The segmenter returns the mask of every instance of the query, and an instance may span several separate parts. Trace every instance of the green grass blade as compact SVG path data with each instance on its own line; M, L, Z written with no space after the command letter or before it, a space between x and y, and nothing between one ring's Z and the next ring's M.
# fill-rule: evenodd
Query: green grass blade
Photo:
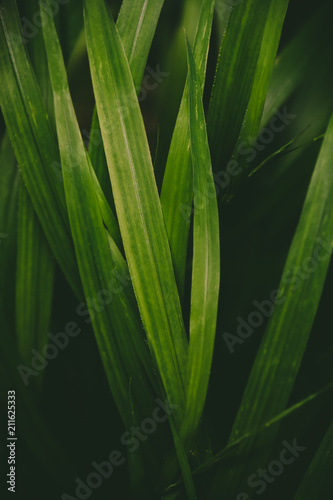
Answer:
M272 1L260 2L256 0L249 0L239 4L231 13L226 31L222 41L216 72L214 85L210 102L207 125L214 171L225 170L227 163L230 159L242 126L248 104L251 96L260 50L269 13L269 9Z
M164 118L159 120L158 127L158 138L154 161L154 169L159 192L162 186L164 173L173 134L184 90L187 75L186 46L184 39L184 29L191 44L193 44L200 16L200 10L205 2L207 7L209 3L202 0L185 0L178 5L178 17L174 23L175 15L173 10L167 11L166 16L168 16L169 26L163 35L159 34L158 42L161 46L161 63L167 75L167 79L163 83L157 92L158 101L156 110L159 116ZM164 38L169 40L168 45L164 47Z
M287 127L281 138L277 135L274 149L278 150L286 144L295 139L292 147L293 151L274 161L269 172L262 172L266 180L265 189L268 195L255 201L244 214L241 222L242 226L236 230L240 231L252 224L255 220L259 221L269 213L274 213L275 222L281 230L285 225L285 214L280 210L281 198L283 196L285 209L287 210L288 199L291 206L295 206L295 200L301 196L299 189L301 178L304 186L304 166L308 163L303 163L311 152L315 150L315 145L308 147L308 145L313 144L313 138L325 133L333 106L332 83L332 77L326 64L316 68L314 60L311 66L313 74L305 80L295 95L290 104L283 108L295 118ZM328 47L323 47L323 52L316 57L326 59L331 57ZM270 157L268 153L262 162L268 161ZM255 160L249 164L256 169ZM311 172L311 164L306 170ZM303 203L301 198L299 203Z
M189 132L188 87L186 83L177 119L170 147L161 192L161 201L163 209L163 213L172 255L179 293L183 298L184 290L187 250L193 194L193 183ZM194 55L200 82L201 91L203 91L210 36L215 1L203 2L194 43Z
M31 359L31 351L34 347L39 353L48 342L48 334L51 316L53 292L55 262L35 212L25 185L21 182L20 187L18 221L18 238L16 276L16 329L18 350L24 363L28 365ZM42 31L39 29L28 45L32 62L46 108L53 124L53 101ZM30 18L38 11L38 0L33 0L27 4L28 14ZM39 376L38 381L43 380Z
M47 343L47 337L49 329L53 291L54 261L47 242L43 233L24 184L21 183L20 188L18 222L18 239L16 276L16 328L18 349L24 364L28 365L31 361L31 351L34 347L39 353Z
M149 52L164 0L138 0L134 2L131 0L124 0L119 13L117 21L117 27L131 70L132 75L136 89L139 90ZM100 129L97 112L95 107L93 116L89 146L89 151L90 157L100 183L110 203L112 198L106 159Z
M108 283L115 279L115 270L120 273L119 264L122 260L118 253L116 262L112 255L118 250L115 244L110 250L108 236L104 227L97 194L95 190L94 175L79 129L69 91L66 72L59 43L52 19L48 16L41 3L44 36L53 91L56 123L63 171L64 185L71 228L81 277L86 297L96 298L101 291L109 292L105 307L95 315L94 307L90 307L92 323L104 366L112 392L123 421L129 426L130 421L129 383L133 377L135 407L146 411L151 403L149 391L139 392L138 388L143 384L149 387L142 365L131 340L131 335L136 335L141 326L133 312L131 305L123 302L127 295L108 291ZM89 199L89 205L81 200ZM145 345L141 336L142 349Z
M321 443L303 479L295 495L294 500L311 500L314 498L319 498L323 500L331 500L333 493L333 478L332 474L333 460L333 422L332 422Z
M193 169L194 211L193 232L193 253L189 351L187 370L187 388L186 413L183 431L185 436L190 436L197 428L205 402L212 360L216 327L217 312L220 280L220 254L218 209L211 164L208 140L205 125L205 121L200 82L191 50L188 44L188 83L191 155ZM211 186L213 192L208 193Z
M26 112L32 118L29 122L35 140L38 145L41 156L47 165L51 165L56 160L56 149L55 144L50 140L46 140L46 129L52 136L52 131L49 120L42 97L41 91L38 85L23 43L18 41L21 36L21 32L19 15L15 1L3 0L4 7L1 11L1 18L6 42L14 70L18 88L22 98ZM65 213L66 206L63 188L57 177L56 169L44 167L51 187L52 192L62 212ZM38 123L35 116L38 116Z
M176 427L171 419L170 423L173 435L174 442L178 460L181 470L184 484L187 496L187 500L197 500L197 496L188 459L186 451L184 447L183 441L176 428Z
M239 155L239 148L243 148L246 146L250 146L257 136L259 131L261 119L268 89L273 70L283 25L288 5L289 0L273 0L271 3L263 36L250 98L244 119L233 155L236 161Z
M187 342L166 232L146 135L133 81L128 63L116 28L103 0L93 1L85 1L85 20L87 44L93 84L116 208L126 256L142 320L147 333L148 341L159 370L168 398L182 408L177 414L180 419L184 406L184 389L187 354Z
M99 182L96 174L92 166L90 161L88 159L88 165L91 172L91 177L94 188L95 193L97 197L101 214L103 221L109 232L111 237L119 248L122 248L122 242L118 222L115 215L108 202Z
M54 121L53 98L49 75L43 36L41 29L38 29L27 45L27 49L30 56L32 65L40 88L51 125L54 129ZM39 0L30 0L25 2L25 6L27 18L30 22L33 22L35 14L39 11Z
M254 364L230 438L231 441L273 416L286 406L299 368L316 313L329 264L333 241L333 215L330 207L333 197L333 178L331 166L333 155L333 116L328 126L304 204L302 214L288 255L279 289L279 297L282 302L276 308L267 328ZM315 270L298 274L299 266L309 268L308 262L314 262Z
M112 191L107 165L103 143L100 128L96 107L95 107L92 120L90 132L89 143L89 154L91 162L97 177L99 183L107 199L110 203L114 210L114 205Z
M23 45L18 42L21 36L16 6L15 2L4 1L0 13L1 17L0 40L0 66L2 78L2 84L0 90L0 102L15 154L21 169L23 179L41 223L44 232L52 250L64 273L78 296L82 295L77 266L74 256L74 249L69 233L69 224L67 218L66 207L62 185L57 176L57 171L51 166L57 163L58 152L39 89Z
M50 124L41 93L34 73L23 44L19 42L21 35L17 10L15 2L4 1L5 6L1 11L1 18L4 34L0 33L0 41L2 48L0 61L3 78L3 84L0 90L0 101L13 146L21 169L23 178L41 225L52 250L70 284L78 297L83 296L69 225L66 203L64 193L61 165L59 161L59 150ZM119 228L114 215L108 206L95 175L93 179L99 198L104 221L115 241L119 242Z
M117 21L117 26L119 35L122 41L123 46L131 71L135 86L139 90L149 52L161 10L163 6L164 0L138 0L134 2L131 0L123 0Z
M332 115L315 167L296 232L292 242L276 297L275 308L269 322L253 365L229 439L229 445L263 425L286 408L304 353L319 303L327 272L333 245L333 215L330 209L333 195L333 177L331 168L333 153L333 117ZM209 498L213 499L216 492L227 481L226 495L234 495L241 482L254 470L268 459L266 446L267 436L261 440L260 436L249 439L239 450L239 457L253 456L253 460L241 460L239 464L230 466L228 470L223 470L217 475ZM272 440L278 429L271 428L269 436ZM253 455L255 450L261 450L261 454Z

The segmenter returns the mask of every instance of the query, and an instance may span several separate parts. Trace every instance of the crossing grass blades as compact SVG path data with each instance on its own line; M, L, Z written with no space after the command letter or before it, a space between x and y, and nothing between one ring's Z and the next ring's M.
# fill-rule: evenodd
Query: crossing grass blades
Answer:
M55 499L105 498L168 500L248 500L262 493L262 498L299 500L332 499L332 362L331 318L333 222L333 127L331 3L323 1L311 5L297 0L244 0L236 2L205 0L125 0L121 1L90 0L0 0L0 12L1 193L0 234L1 396L7 406L7 390L16 390L19 447L16 470L18 496Z

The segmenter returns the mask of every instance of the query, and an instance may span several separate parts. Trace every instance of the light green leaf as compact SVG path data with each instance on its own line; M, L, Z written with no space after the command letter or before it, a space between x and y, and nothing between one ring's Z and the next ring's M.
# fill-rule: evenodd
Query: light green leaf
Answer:
M86 297L97 298L103 291L105 306L97 314L92 305L88 304L93 326L103 363L114 398L125 425L130 425L130 405L128 395L129 383L132 378L134 387L150 387L138 353L145 348L143 337L138 336L141 326L131 304L126 299L126 293L121 293L125 285L121 285L119 290L120 280L114 276L120 273L123 260L111 238L111 247L104 225L94 181L94 172L89 162L89 157L85 149L69 92L66 72L59 43L52 19L48 17L41 2L44 36L54 97L55 115L63 173L65 191L69 217L81 279ZM152 403L149 391L140 391L136 389L133 392L134 406L143 414Z
M151 45L164 0L137 0L134 2L131 0L123 0L117 21L117 27L131 70L132 75L136 89L139 90L146 63ZM92 164L96 172L97 177L109 201L113 203L107 166L97 113L95 107L93 115L89 145L89 152Z
M169 240L178 288L181 298L183 298L186 266L187 251L190 222L190 216L192 212L193 186L189 130L188 87L186 83L170 147L161 192L161 200L164 218ZM194 55L202 94L204 84L214 5L214 0L202 4L194 45Z
M165 0L138 0L134 2L131 0L123 0L117 21L117 26L119 35L122 41L123 46L131 71L135 86L139 90L146 62L162 7Z
M4 31L0 33L2 47L0 63L2 69L3 81L0 91L0 101L10 136L22 173L23 179L27 188L35 210L47 239L53 252L70 284L78 297L83 296L69 225L67 210L63 186L62 169L59 159L59 150L49 120L38 84L22 42L17 10L15 2L4 0L5 7L1 10L1 19ZM115 241L120 242L119 228L114 215L109 207L94 174L93 180L100 201L103 219Z
M193 189L194 193L193 252L191 302L189 355L187 369L187 392L185 421L182 429L185 436L191 436L198 426L206 397L214 347L220 280L220 253L218 209L211 164L202 98L202 90L191 50L188 44L188 95L191 157L193 169Z
M142 320L147 333L148 341L153 356L156 361L167 395L172 402L181 406L177 413L178 419L182 415L184 407L185 373L187 357L187 342L172 264L170 251L148 145L143 122L130 69L116 28L103 0L93 1L87 0L85 4L85 22L88 53L98 113L118 218L126 256Z

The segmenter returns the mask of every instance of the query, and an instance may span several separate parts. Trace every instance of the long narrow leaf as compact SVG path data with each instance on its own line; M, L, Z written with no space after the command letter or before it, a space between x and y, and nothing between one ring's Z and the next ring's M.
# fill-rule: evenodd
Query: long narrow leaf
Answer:
M330 121L304 204L302 214L286 262L277 300L280 304L276 308L266 331L246 388L230 439L232 440L261 422L269 418L286 406L308 339L317 309L329 264L333 241L333 215L330 208L333 196L333 176L331 166L333 155L333 116ZM305 272L297 275L301 265Z
M193 260L191 297L190 331L189 354L187 369L187 387L186 414L183 429L185 435L191 435L198 426L206 397L213 353L216 325L220 278L220 253L218 209L215 188L209 197L207 186L213 186L213 177L201 93L200 81L196 71L194 59L191 50L188 44L188 64L189 72L188 83L190 130L190 141L193 172L193 182L195 197L201 195L201 203L196 205L194 213Z
M161 10L163 6L164 0L138 0L134 2L131 0L123 0L117 21L117 26L119 35L122 41L123 46L131 71L134 83L136 87L140 86L146 62Z
M192 210L193 188L191 157L189 132L188 87L186 83L169 151L161 193L161 200L166 227L180 296L183 297L185 276L190 217ZM203 2L194 43L194 56L197 68L201 91L203 90L213 14L214 1Z
M131 0L123 0L117 21L117 28L130 66L133 79L136 89L139 90L146 63L153 38L164 0L137 0L134 2ZM110 186L110 182L105 155L96 108L94 110L89 145L89 153L99 181L108 198L111 199Z
M82 288L76 261L74 257L73 243L70 234L67 210L63 187L62 168L59 159L59 150L47 114L41 93L23 43L19 42L21 35L18 14L15 2L4 0L4 6L1 10L1 19L4 31L0 33L1 53L0 63L2 71L3 84L0 90L0 101L10 136L22 173L23 178L47 239L53 252L70 284L78 297L82 297ZM103 218L113 238L119 243L119 229L114 215L108 206L95 174L92 179L99 197Z
M240 147L250 146L258 134L267 92L274 66L275 60L284 20L289 0L272 0L269 11L262 40L260 52L258 59L251 95L243 122L233 155L237 161Z
M333 245L333 215L331 208L333 193L333 173L331 168L333 156L333 116L332 114L310 184L299 223L289 251L280 285L276 293L275 307L259 349L235 420L229 440L230 445L245 434L262 425L284 409L287 405L307 343L315 317L328 269ZM233 494L237 486L251 471L256 465L247 463L238 468L232 467L228 472L224 472L217 478L212 490L213 496L217 483L221 485L228 474L228 492ZM260 446L258 440L252 440L239 452L245 454ZM267 457L263 455L260 460L265 461Z
M138 304L150 347L160 372L168 398L184 409L184 389L187 352L187 342L164 222L143 122L130 69L116 28L103 0L93 1L85 1L85 21L88 51L95 96L118 218L126 255ZM183 410L178 413L180 419Z
M207 125L214 171L225 170L230 159L240 131L253 87L256 69L265 28L272 0L261 2L257 0L242 1L231 13L228 25L223 39L219 56L215 78L215 82L210 102Z
M140 327L131 307L121 303L127 295L114 293L111 299L108 287L121 260L119 255L117 264L111 254L118 251L115 245L112 252L109 244L108 237L103 225L103 221L93 180L94 174L87 155L76 118L68 87L67 77L60 47L52 20L48 17L41 2L41 12L44 23L43 30L54 97L55 116L61 157L63 168L64 185L69 216L80 273L86 297L97 297L102 290L109 296L103 309L96 315L91 308L93 326L106 373L119 411L125 423L130 424L130 407L128 399L129 382L133 376L133 383L147 384L145 373L130 338ZM149 393L137 394L135 390L134 397L141 411L149 405ZM89 205L84 201L89 197ZM144 343L141 337L142 346L144 349Z
M0 40L0 66L2 78L2 84L0 90L0 102L17 160L21 168L22 176L46 236L54 254L68 279L78 296L82 295L72 241L69 235L69 227L62 184L57 176L60 171L53 166L58 164L58 152L41 95L23 44L18 42L21 38L21 34L18 19L18 14L15 2L4 0L0 13L1 17Z
M47 343L51 312L51 303L53 295L54 273L55 262L24 183L20 183L20 189L18 223L18 237L16 283L16 330L19 352L25 364L29 364L31 357L31 351L34 347L39 353ZM52 95L42 31L40 29L28 46L31 55L31 59L48 114L53 122L53 107ZM29 17L38 11L38 0L34 0L27 5ZM43 380L39 376L38 381Z

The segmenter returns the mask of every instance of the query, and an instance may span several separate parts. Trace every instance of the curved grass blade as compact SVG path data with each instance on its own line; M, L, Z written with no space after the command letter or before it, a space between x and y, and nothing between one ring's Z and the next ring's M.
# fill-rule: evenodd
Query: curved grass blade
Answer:
M211 164L208 140L205 125L205 118L202 100L201 87L192 52L188 43L188 79L190 142L193 171L193 189L196 197L201 198L201 203L195 203L193 226L193 255L191 301L189 354L188 358L187 373L186 413L182 431L186 437L191 436L198 426L206 397L213 353L216 325L220 279L220 253L218 209ZM213 186L213 193L208 192L208 186Z
M188 87L186 83L168 155L160 198L173 261L174 268L180 297L183 298L184 292L186 264L190 218L192 211L193 187L191 156L189 130ZM207 60L214 7L215 1L203 2L194 43L194 57L196 64L202 94L205 78L206 64Z
M291 153L298 149L306 147L314 143L323 139L325 134L322 134L317 137L315 137L310 141L298 146L291 148L291 147L295 142L301 134L297 134L299 135L295 137L286 144L284 145L267 157L248 174L248 177L251 177L264 167L268 163L272 160L277 158Z
M18 346L18 350L24 363L29 365L31 358L31 351L34 347L39 353L47 342L47 337L51 313L51 306L53 293L54 261L48 245L46 241L25 186L22 182L20 186L18 221L18 238L16 280L16 330Z
M261 2L257 0L242 1L231 13L227 28L222 41L215 77L215 81L209 107L207 127L214 171L225 170L230 159L242 126L246 111L251 95L261 46L272 0Z
M136 406L142 413L153 404L148 390L139 392L140 386L150 387L137 353L140 349L139 342L143 343L141 349L145 348L142 336L136 343L131 341L131 335L136 335L141 326L133 312L133 308L126 301L126 294L108 291L108 284L116 280L115 275L119 270L120 255L116 254L118 260L112 257L118 250L116 246L110 247L107 234L104 228L98 198L93 180L94 173L89 161L79 129L69 91L66 72L59 43L52 19L48 18L42 2L40 3L43 22L43 30L54 97L55 116L63 171L64 185L69 216L80 273L86 297L97 297L102 291L109 294L104 308L97 313L90 307L92 323L108 380L120 414L125 424L130 425L130 404L128 396L128 389L131 378L138 390L132 391ZM89 204L84 202L89 198Z
M62 169L59 160L59 150L45 108L44 102L33 71L22 42L17 10L15 2L4 1L4 6L1 10L1 19L6 37L2 37L2 29L0 35L0 42L2 46L0 63L3 77L3 84L0 90L0 101L6 122L17 158L21 169L23 178L49 244L65 275L78 297L82 298L83 294L70 231L66 204L63 187ZM120 239L119 228L114 215L108 206L95 175L92 177L100 200L103 217L112 237L119 243Z
M29 364L31 357L31 351L34 347L39 353L48 341L47 337L50 321L54 279L54 259L39 222L24 183L20 183L18 222L18 234L16 280L16 332L19 352L24 363ZM52 91L49 78L46 56L42 31L39 29L28 45L32 62L46 108L53 126L53 110ZM27 3L27 13L30 18L38 11L38 0L34 0ZM42 377L38 377L38 381L42 381Z
M15 154L21 169L23 179L41 223L45 235L65 275L78 296L82 296L81 288L77 266L74 256L74 249L69 233L69 226L66 205L62 185L57 176L58 172L52 165L57 164L58 152L41 95L24 47L18 40L22 40L18 18L18 14L15 2L4 0L3 5L0 10L1 21L0 34L0 66L2 77L2 84L0 90L0 102Z
M184 408L184 396L185 372L187 356L187 342L172 264L171 256L144 126L130 69L116 28L103 0L93 1L87 0L85 4L85 21L88 52L97 107L122 239L142 320L147 333L148 341L153 356L157 364L169 400L181 407L176 416L180 419Z
M329 500L332 498L333 490L333 478L332 474L333 458L333 422L332 422L321 443L303 479L295 495L294 500L310 500L317 497L323 500Z
M21 32L18 9L15 2L7 0L3 0L3 7L1 10L1 18L6 39L6 43L11 59L11 63L15 72L15 76L17 84L26 112L32 118L29 122L35 140L38 145L40 155L47 165L51 165L56 160L56 144L50 140L46 140L47 135L44 131L48 131L48 136L52 137L52 131L41 93L22 39L20 44ZM55 169L44 167L54 197L62 212L65 213L66 206L63 188L57 177L57 173Z

